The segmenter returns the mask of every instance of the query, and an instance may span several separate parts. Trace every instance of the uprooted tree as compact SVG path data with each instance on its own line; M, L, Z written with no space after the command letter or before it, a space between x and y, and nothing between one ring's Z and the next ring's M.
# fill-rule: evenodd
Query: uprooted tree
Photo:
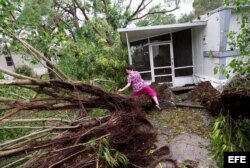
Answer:
M147 152L154 144L156 136L151 125L146 119L142 112L135 107L127 98L105 92L98 88L81 83L66 81L47 81L42 82L26 79L28 80L22 80L8 81L9 84L16 84L25 86L26 88L30 88L38 93L44 93L48 96L45 99L39 98L28 101L23 101L9 100L5 102L5 105L10 111L0 118L1 124L8 122L8 118L21 111L36 110L65 110L70 109L80 113L77 120L70 122L66 125L58 127L49 127L41 131L32 133L32 138L27 141L27 137L20 138L1 144L0 157L22 154L30 155L36 151L44 150L33 156L35 158L26 163L23 167L54 167L60 165L64 165L74 167L91 167L98 166L103 167L106 163L115 166L121 163L123 158L119 158L118 151L125 154L129 160L129 164L142 165L147 165L150 160ZM85 121L84 118L92 108L100 108L109 110L110 116L97 120L91 120ZM63 130L69 130L57 136L35 142L31 141L37 137L53 131L57 132ZM104 137L110 145L105 150L101 149ZM109 151L111 163L105 158ZM1 84L5 83L2 80Z
M20 100L1 97L0 118L1 128L6 129L25 128L39 131L2 143L0 147L0 157L20 156L11 164L4 166L9 167L18 162L22 163L28 159L28 162L24 163L22 167L56 167L60 166L83 167L100 167L124 165L135 166L148 166L155 154L150 151L156 139L156 135L151 124L146 119L144 115L129 99L116 94L108 93L96 87L79 82L77 80L89 80L92 74L105 72L106 76L123 76L119 73L126 63L124 58L125 53L120 46L119 36L117 32L117 27L126 27L129 23L150 15L167 13L178 8L179 0L167 1L172 3L170 10L162 9L151 0L131 1L110 1L106 0L98 1L85 1L73 0L69 1L53 0L40 1L36 0L28 1L16 0L18 1L0 0L1 15L0 27L1 41L6 46L5 50L20 53L24 53L32 56L32 61L39 62L48 69L50 78L55 80L43 80L14 73L2 68L0 71L14 77L14 80L1 80L0 85L16 85L31 90L35 93L31 99ZM69 110L79 116L71 120L49 119L18 118L24 113L34 113L45 110ZM21 124L10 127L7 123L14 122L35 122L38 121L61 122L60 126L47 125L40 127L32 127ZM89 119L88 115L94 109L105 109L110 112L108 117L94 119ZM51 58L57 54L61 56L61 65L56 66L52 64ZM149 6L156 9L150 11Z
M40 130L16 139L5 142L0 145L0 157L22 156L17 162L29 158L21 167L55 167L59 166L70 167L103 167L108 166L115 167L123 165L128 165L132 167L141 166L149 166L155 156L160 154L150 152L156 140L156 134L152 126L145 116L135 104L128 98L116 94L108 93L95 86L85 84L78 81L72 81L61 71L32 46L12 34L10 37L14 38L18 41L39 60L43 60L50 65L51 69L57 76L58 80L41 80L11 72L0 67L0 71L14 77L14 80L1 80L0 85L16 85L36 92L31 100L18 100L6 98L1 98L2 105L0 110L3 114L0 118L1 127L5 127L5 123L19 120L15 115L21 112L51 110L70 110L79 116L71 121L61 120L62 124L56 127L48 126L43 126ZM96 108L101 109L105 109L109 111L109 115L101 118L88 118L87 115L91 110ZM28 122L39 121L39 119L27 119ZM61 133L54 136L47 133L56 133ZM19 119L20 123L26 120Z
M20 128L41 129L38 131L0 144L0 157L23 156L17 161L22 161L28 158L32 158L23 164L22 167L54 167L58 166L73 167L85 167L128 166L134 167L139 166L150 166L156 158L169 152L166 146L160 153L156 152L149 152L153 149L156 138L156 133L149 121L145 118L145 114L128 98L115 94L106 92L99 88L79 81L73 81L54 65L37 50L25 41L12 34L9 36L19 41L38 60L43 61L50 65L51 69L57 76L58 80L42 80L15 73L0 67L0 71L16 78L12 80L1 80L0 85L14 85L34 91L34 96L29 100L21 100L6 98L1 98L2 105L0 110L4 115L0 117L0 123L2 128ZM19 126L9 127L4 124L11 122L19 122L48 121L51 119L19 119L14 116L20 112L38 111L46 111L49 110L70 110L79 116L71 121L67 120L53 119L50 121L58 121L64 123L59 126L55 127L48 125L39 128L26 126ZM88 113L97 108L100 109L105 109L109 111L109 115L101 118L89 118ZM47 135L49 133L56 133L61 133L56 136Z

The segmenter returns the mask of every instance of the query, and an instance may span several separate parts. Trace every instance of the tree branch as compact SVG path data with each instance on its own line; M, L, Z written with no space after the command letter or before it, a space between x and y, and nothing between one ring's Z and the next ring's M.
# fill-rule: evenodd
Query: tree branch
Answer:
M0 85L44 85L49 83L45 81L37 81L33 82L35 81L28 79L18 79L16 80L0 80ZM28 89L30 89L29 87Z
M78 2L78 0L74 0L74 1L77 6L81 11L85 19L85 20L89 21L90 20L87 14L86 13L85 8L79 4L81 3ZM103 37L99 31L97 29L92 23L90 23L94 31L101 37Z
M109 12L107 7L107 3L106 0L102 0L102 1L104 5L106 15L106 19L108 23L112 23L110 21L110 17Z
M75 154L69 155L71 156L65 157L65 158L60 160L57 162L52 164L49 168L52 168L63 163L65 161L72 158L73 157L74 157L86 151L87 149L88 148L84 148L84 149L74 153Z
M31 134L26 135L16 139L8 141L4 143L0 144L0 148L4 148L3 147L11 144L16 143L20 141L34 136L45 133L52 131L54 129L47 129L40 131L31 133ZM4 155L3 154L0 150L0 157Z
M23 126L4 126L0 127L0 129L49 129L58 130L62 130L75 129L80 127L82 125L74 125L76 126L71 126L57 127L45 126L39 127Z
M133 14L129 17L130 19L127 18L123 24L123 26L121 27L126 28L127 24L128 26L129 21L131 21L131 18L132 20L135 15L136 17L136 13L137 14L146 8L149 4L153 2L153 0L151 0L141 8L140 9L139 8L137 12Z
M68 28L68 29L72 36L74 42L76 42L76 36L72 29L72 27L66 22L60 18L58 19L65 24ZM68 34L64 31L64 32L66 35Z
M138 12L138 13L145 9L146 9L146 8L149 4L153 2L153 0L151 0L141 8Z
M13 101L16 99L8 98L0 96L0 102L4 102ZM4 109L0 109L1 110L5 110L5 107ZM8 109L8 108L7 107L7 109Z
M38 118L36 119L5 119L2 121L7 122L44 122L49 121L62 122L70 124L74 121L72 121L58 118Z
M15 93L12 93L11 91L10 95L12 95L18 98L20 98L24 100L29 100L29 99L23 96L19 95Z
M56 6L57 4L57 6L65 11L73 16L74 15L71 10L67 9L67 8L62 6L61 4L56 1L58 0L55 0L53 1Z
M84 7L80 5L81 4L77 1L79 0L73 0L77 6L82 12L83 15L87 21L90 21L89 17L87 15ZM91 26L95 33L96 33L101 37L103 38L103 36L98 30L96 26L90 22ZM109 39L107 38L109 37L105 37L107 44L109 44L110 46L111 43Z
M77 6L81 11L86 20L89 21L90 20L87 14L86 13L85 8L79 4L81 3L78 2L78 0L74 0L74 1ZM94 31L101 37L103 37L99 31L97 29L92 23L90 23Z
M2 120L11 116L12 116L20 111L20 109L19 108L15 108L10 112L9 112L3 116L1 117L0 118L0 123L5 123L3 122L2 121Z
M14 167L14 165L27 159L28 159L33 157L30 155L23 157L19 159L4 166L1 168L7 168Z
M87 21L89 21L90 20L86 12L84 7L80 5L81 4L77 1L79 0L73 0L74 2L81 11Z
M126 8L125 13L128 12L129 9L131 5L132 1L133 0L130 0L129 3Z
M0 71L4 73L5 74L12 76L19 79L26 79L34 82L38 82L38 80L24 75L18 74L14 72L12 72L4 68L0 67ZM0 84L2 81L1 79Z
M28 43L25 41L19 38L15 35L13 33L9 32L10 34L7 35L9 36L14 39L15 39L21 43L25 48L32 51L34 55L32 56L36 56L40 58L48 64L46 65L48 65L56 71L56 74L57 72L59 76L57 77L67 80L69 80L68 76L65 75L62 71L52 64L52 62L41 53Z
M174 11L175 10L179 8L177 7L173 9L168 11L162 11L150 12L143 15L139 17L131 19L132 21L135 20L141 19L149 15L158 14L163 14Z
M138 6L136 10L134 12L130 17L132 18L137 15L140 9L145 1L146 0L141 0L141 2Z

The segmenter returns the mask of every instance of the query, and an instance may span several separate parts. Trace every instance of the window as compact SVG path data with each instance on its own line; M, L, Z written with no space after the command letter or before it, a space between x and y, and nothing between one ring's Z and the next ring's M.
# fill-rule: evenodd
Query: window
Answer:
M10 56L6 56L5 58L6 60L7 66L13 66L13 61L11 57Z

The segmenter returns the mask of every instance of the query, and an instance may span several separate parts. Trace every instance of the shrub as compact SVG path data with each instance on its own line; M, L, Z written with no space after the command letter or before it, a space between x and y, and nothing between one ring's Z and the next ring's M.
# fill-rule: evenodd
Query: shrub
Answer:
M34 77L35 75L35 73L32 68L27 65L23 65L21 66L17 68L16 68L15 72L19 74L26 75L24 76Z
M4 79L4 75L0 72L0 79Z

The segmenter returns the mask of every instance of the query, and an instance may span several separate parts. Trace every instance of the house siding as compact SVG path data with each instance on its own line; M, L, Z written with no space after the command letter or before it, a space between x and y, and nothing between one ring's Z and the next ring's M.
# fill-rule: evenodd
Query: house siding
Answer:
M239 21L238 14L231 11L231 9L223 9L213 13L207 16L207 25L205 28L201 27L193 28L192 31L193 40L192 45L193 43L194 69L194 75L200 75L208 79L211 79L215 81L225 81L226 77L220 72L215 75L214 72L214 68L220 65L228 65L235 56L239 55L239 51L235 49L234 50L230 50L228 35L228 32L232 31L236 32L240 32L240 26Z
M213 14L209 16L208 15L207 26L205 28L204 32L203 37L205 37L205 42L203 43L204 47L204 51L219 51L220 47L220 14L219 12Z
M47 69L43 67L44 66L40 63L36 64L31 64L30 61L26 61L22 56L23 55L12 54L12 56L13 62L16 68L17 68L23 65L27 65L32 68L34 72L38 75L41 75L47 72ZM8 66L5 58L5 55L0 55L0 66L3 68L13 72L15 71L14 66ZM9 76L8 78L10 78ZM6 76L7 78L7 75Z
M200 27L194 27L196 28L192 28L192 41L193 51L194 73L199 73L203 74L203 61L204 63L203 51L204 49L202 35L203 37L204 28Z

